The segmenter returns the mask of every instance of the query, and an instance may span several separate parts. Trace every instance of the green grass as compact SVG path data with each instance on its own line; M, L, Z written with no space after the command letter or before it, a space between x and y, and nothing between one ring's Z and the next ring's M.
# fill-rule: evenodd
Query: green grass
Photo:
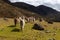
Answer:
M56 40L60 40L60 23L53 22L55 23L53 24L49 24L46 22L45 21L41 22L37 21L37 23L38 23L42 26L44 26L45 30L44 31L41 31L32 29L34 23L26 23L24 30L25 31L16 32L12 32L12 30L16 28L19 29L20 29L20 27L18 23L16 27L10 27L8 26L14 25L13 20L11 19L8 20L10 21L5 21L2 19L0 19L0 40L48 40L50 38L55 38ZM45 31L46 30L48 30L52 32L50 33L45 33ZM55 31L56 35L54 37L53 34ZM57 29L57 30L52 28L56 27ZM46 25L48 26L45 26Z

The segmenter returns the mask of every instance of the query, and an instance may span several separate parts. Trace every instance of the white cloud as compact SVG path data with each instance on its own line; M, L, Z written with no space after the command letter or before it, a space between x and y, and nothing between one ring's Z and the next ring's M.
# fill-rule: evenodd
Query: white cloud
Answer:
M24 2L32 5L37 6L44 3L43 2L42 0L11 0L9 1L14 3L15 2Z
M60 1L60 0L9 0L12 2L23 2L36 6L40 5L44 3L49 3L54 4L58 3L59 5Z
M9 0L9 1L15 3L13 2L17 2L17 0Z
M56 4L56 0L46 0L45 3Z
M15 2L24 2L32 5L37 6L41 5L45 3L55 5L55 4L60 4L60 0L11 0L9 1L14 3ZM51 7L55 9L59 9L59 8L51 6ZM57 6L58 5L56 5L56 6Z
M60 4L60 0L55 1Z

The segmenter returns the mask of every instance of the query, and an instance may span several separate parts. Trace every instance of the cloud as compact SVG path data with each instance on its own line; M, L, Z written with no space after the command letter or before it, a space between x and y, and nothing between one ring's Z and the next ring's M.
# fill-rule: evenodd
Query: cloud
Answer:
M55 3L59 4L60 2L60 0L9 0L12 2L23 2L36 6L40 5L44 3L45 3L57 4Z
M24 2L32 5L37 6L43 3L42 0L11 0L9 1L13 3L16 2Z
M60 10L60 8L57 7L60 7L60 6L55 5L58 4L60 4L60 0L8 0L13 3L16 2L24 2L31 5L36 6L42 5L43 4L44 6L45 3L50 4L52 5L46 5L49 6L55 9Z
M18 1L16 0L8 0L13 3Z

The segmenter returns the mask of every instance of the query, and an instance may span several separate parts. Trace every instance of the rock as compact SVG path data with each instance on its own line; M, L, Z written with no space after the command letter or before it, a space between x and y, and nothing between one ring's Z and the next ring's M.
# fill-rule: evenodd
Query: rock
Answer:
M35 23L33 27L33 29L40 30L44 30L44 28L40 25L36 23Z
M49 24L53 24L53 22L52 21L48 21Z
M54 38L50 38L49 40L56 40Z

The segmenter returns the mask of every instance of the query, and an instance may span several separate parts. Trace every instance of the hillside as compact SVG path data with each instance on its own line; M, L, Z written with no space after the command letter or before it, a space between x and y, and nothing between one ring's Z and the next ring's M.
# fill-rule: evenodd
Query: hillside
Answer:
M42 16L47 21L51 20L50 21L57 21L60 22L60 12L57 11L57 10L54 9L44 5L40 5L36 7L32 5L29 5L29 4L23 2L16 2L16 3L12 3L9 1L8 0L3 0L5 4L6 3L6 4L3 5L7 5L8 4L10 8L8 8L8 6L6 8L8 8L7 10L11 10L7 12L10 12L11 14L8 15L10 15L13 14L13 16L19 15L18 14L21 15L21 14L26 16L33 16L34 15L36 17ZM15 9L13 10L13 13L11 9ZM12 8L11 7L12 7ZM6 11L6 10L5 10ZM5 13L5 12L4 12ZM15 13L14 13L15 12Z
M59 17L60 13L60 12L56 10L51 8L44 5L41 5L37 7L39 14L41 11L41 15L48 21L48 20L55 21L60 21L60 15Z
M50 24L44 21L40 22L41 21L35 21L38 23L42 26L43 26L45 30L41 31L43 30L37 30L33 29L34 22L32 22L26 23L23 33L22 31L17 31L20 30L20 26L18 22L18 24L15 28L13 19L8 19L8 22L2 19L0 19L0 40L51 40L49 39L53 40L53 38L56 40L60 40L60 23L59 22L55 22L52 24ZM19 29L17 30L14 29ZM1 24L2 24L2 25L1 26ZM13 31L14 30L16 31Z
M44 5L40 5L36 7L32 5L31 5L21 2L12 3L6 0L5 2L13 6L24 9L28 10L35 13L40 15L41 16L46 20L49 21L49 20L54 21L60 21L60 15L59 17L60 13L60 12L54 9Z
M14 7L8 4L3 2L4 1L0 0L0 17L11 17L16 16L18 12L16 7ZM19 13L20 13L20 12L19 11Z
M15 7L7 3L2 0L0 0L0 17L10 17L11 18L12 17L25 15L26 16L32 16L32 15L36 16L39 15L32 12L28 11L24 9Z

